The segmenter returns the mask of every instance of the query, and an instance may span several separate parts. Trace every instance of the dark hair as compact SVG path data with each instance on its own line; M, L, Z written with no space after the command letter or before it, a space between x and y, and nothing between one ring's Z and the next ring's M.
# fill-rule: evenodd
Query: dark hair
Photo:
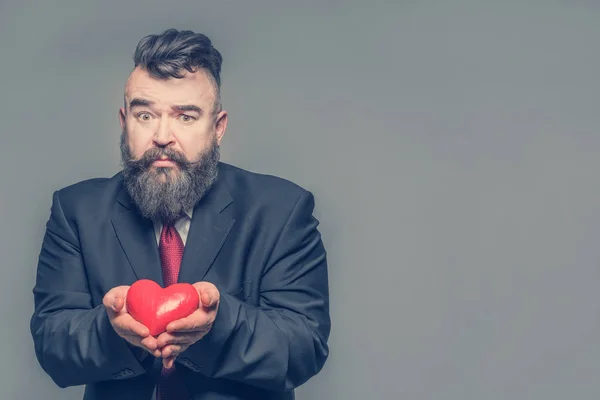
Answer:
M199 69L203 69L209 73L215 82L217 98L216 103L220 103L221 70L222 56L213 46L211 41L206 35L187 30L179 31L175 29L168 29L161 33L145 36L138 43L133 58L135 67L140 66L149 72L154 77L163 79L174 78L183 78L185 71L194 72Z

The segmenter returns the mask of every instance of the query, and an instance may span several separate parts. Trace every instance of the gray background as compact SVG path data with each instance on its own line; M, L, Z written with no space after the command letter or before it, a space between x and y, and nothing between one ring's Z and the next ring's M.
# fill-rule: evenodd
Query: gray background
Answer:
M0 381L0 399L79 399L81 387L60 391L38 367L28 329L36 262L53 190L83 179L114 174L119 168L117 112L135 44L142 36L171 27L192 29L208 34L223 53L223 100L231 118L223 149L223 160L256 171L285 176L315 193L323 238L329 251L333 326L330 358L323 372L298 390L298 399L541 399L595 399L600 397L600 245L599 134L600 4L595 1L187 1L5 1L0 4L1 246L5 276L0 280L0 339L4 359Z

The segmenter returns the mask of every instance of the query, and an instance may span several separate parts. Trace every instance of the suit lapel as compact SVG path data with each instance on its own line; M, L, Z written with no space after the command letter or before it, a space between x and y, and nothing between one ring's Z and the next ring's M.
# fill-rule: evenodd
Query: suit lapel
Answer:
M131 199L123 187L122 188L112 214L111 219L116 235L138 280L139 279L149 279L163 285L162 270L152 221L142 217L132 203Z
M206 275L229 233L235 221L230 214L223 211L233 201L223 181L219 178L213 187L194 209L193 215L187 239L179 275L179 282L185 282L194 283L202 280Z

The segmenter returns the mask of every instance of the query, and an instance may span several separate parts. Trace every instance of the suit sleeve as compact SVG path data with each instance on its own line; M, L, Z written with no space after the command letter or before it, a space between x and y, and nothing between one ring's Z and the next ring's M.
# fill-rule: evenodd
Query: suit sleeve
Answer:
M93 306L78 238L66 219L61 206L58 192L54 192L50 218L47 224L38 263L36 281L33 291L34 297L34 310L30 325L37 359L43 369L59 387L63 387L87 384L97 381L128 378L147 372L138 360L134 351L125 340L118 336L111 325L106 311L103 305Z
M262 277L259 307L245 303L226 293L222 293L216 319L210 332L180 355L179 362L209 377L229 379L275 391L291 390L304 383L319 372L327 359L329 350L327 344L330 328L326 253L317 227L318 221L313 217L314 199L310 192L303 192L293 208L283 229L272 251Z

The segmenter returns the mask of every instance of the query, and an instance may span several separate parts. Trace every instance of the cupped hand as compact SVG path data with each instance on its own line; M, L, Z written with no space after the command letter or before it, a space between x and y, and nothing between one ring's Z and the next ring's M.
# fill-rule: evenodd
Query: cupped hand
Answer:
M127 312L126 303L126 297L129 286L118 286L107 292L103 299L103 304L105 307L111 324L116 333L131 344L147 351L151 354L157 357L161 356L161 352L158 348L157 339L150 335L148 328L136 320Z
M177 356L183 352L190 346L203 338L211 329L216 317L220 300L220 293L214 284L207 282L198 282L193 285L198 292L200 300L200 304L199 308L187 317L172 322L167 325L166 331L157 337L157 345L163 359L163 366L166 368L171 368Z

